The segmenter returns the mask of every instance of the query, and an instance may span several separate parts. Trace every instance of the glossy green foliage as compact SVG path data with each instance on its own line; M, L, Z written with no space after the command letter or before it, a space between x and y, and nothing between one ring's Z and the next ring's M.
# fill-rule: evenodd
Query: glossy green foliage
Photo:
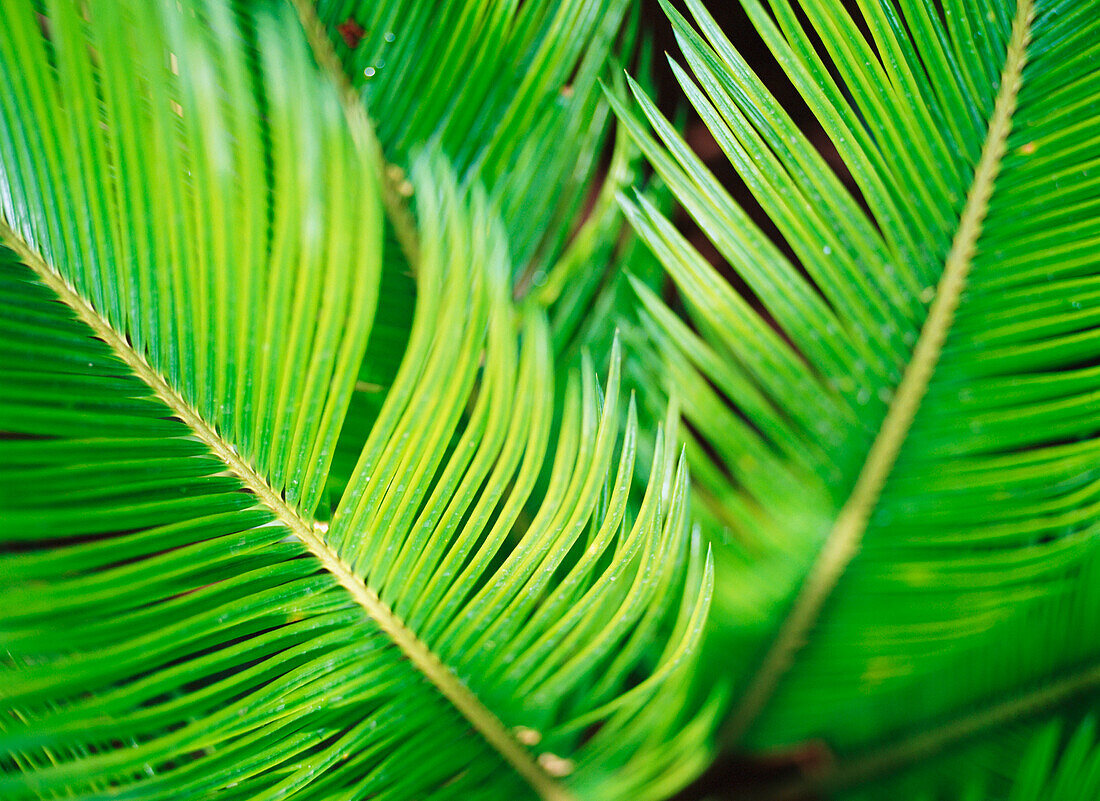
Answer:
M627 270L655 284L661 275L651 256L631 232L616 201L616 193L643 178L637 149L623 131L613 132L610 109L600 82L624 94L623 64L635 65L644 82L650 71L651 51L639 33L640 9L628 0L580 0L516 3L511 0L365 3L357 0L321 0L316 10L342 70L370 115L389 163L385 172L384 192L394 204L415 203L406 170L424 147L441 150L464 181L482 183L500 214L508 237L514 296L548 309L555 363L567 371L578 366L582 350L606 359L617 327L630 317L635 301L626 279ZM385 377L365 382L388 387ZM664 419L660 408L651 419Z
M637 45L637 14L626 0L574 0L567 2L496 0L476 4L459 0L428 4L411 0L387 3L321 0L317 9L352 85L361 93L386 153L395 163L408 165L410 156L429 142L446 154L460 176L476 176L492 194L508 233L521 294L534 288L558 296L572 276L587 277L598 262L607 260L623 225L613 195L634 176L628 165L635 151L624 138L616 145L614 159L584 231L572 236L571 226L600 176L598 160L610 139L610 112L598 82L618 72L612 68L617 59L630 60Z
M819 737L840 754L939 727L1043 688L1056 675L1090 670L1100 658L1100 472L1100 342L1097 258L1100 211L1100 6L1095 2L944 2L859 2L857 20L836 2L743 1L750 20L830 138L856 190L851 192L747 65L731 33L721 31L700 2L689 0L690 20L668 9L686 65L671 64L684 92L782 239L774 243L730 196L643 93L616 109L660 176L749 288L740 295L643 196L623 201L637 230L663 261L687 310L678 316L654 293L639 287L656 353L648 367L677 395L690 428L689 460L717 553L712 669L733 679L735 701L751 685L799 596L815 603L809 624L794 629L793 665L776 668L760 710L736 733L748 747L788 746ZM880 488L853 538L852 560L807 590L823 547L844 526L857 478L882 467L867 461L891 410L920 338L944 336ZM949 325L928 333L929 309L946 290L940 279L951 259L964 268L965 285ZM1007 56L1014 23L1023 39L1022 59ZM975 172L987 150L990 170ZM998 95L1008 112L996 121Z
M415 306L386 304L393 263L379 195L380 157L358 114L319 63L294 9L277 3L49 3L44 9L10 0L0 44L0 255L0 572L0 797L225 798L641 798L667 796L703 765L712 716L689 703L689 685L710 593L710 561L688 524L686 471L672 435L641 433L620 387L617 347L603 389L589 360L557 390L546 313L511 303L512 260L500 211L479 185L458 182L444 153L418 157L408 173L416 198ZM652 472L638 478L633 454L643 435L656 441ZM365 411L355 399L385 375L384 398ZM637 477L646 488L635 504L628 502ZM407 337L398 360L385 343Z
M278 0L0 0L0 798L665 799L706 767L722 719L726 745L804 767L775 786L852 799L1084 801L1100 793L1093 706L1100 675L1100 226L1100 0L742 0L749 19L832 143L838 162L820 154L698 0L665 9L682 53L672 73L761 211L743 210L654 103L639 13L628 0L377 2ZM739 291L672 224L674 198L746 287ZM709 651L699 656L715 572Z

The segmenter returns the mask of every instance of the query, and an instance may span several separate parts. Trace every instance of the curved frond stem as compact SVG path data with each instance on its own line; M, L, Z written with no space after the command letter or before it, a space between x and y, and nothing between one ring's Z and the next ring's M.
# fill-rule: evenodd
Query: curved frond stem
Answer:
M342 68L312 3L302 0L292 0L314 58L337 88L340 102L347 120L351 135L357 146L370 155L378 164L383 205L402 250L411 268L415 271L419 261L419 240L415 222L405 199L411 195L411 184L407 179L403 169L386 161L384 153L364 106Z
M1013 722L1043 713L1100 686L1100 663L1096 663L1047 685L1015 697L998 700L988 706L840 762L825 773L785 784L760 796L760 801L793 801L813 792L831 792L858 785L886 774L923 761L943 752L947 747Z
M548 801L570 801L572 795L546 773L504 725L410 629L379 596L356 576L353 570L319 534L316 527L289 504L148 362L145 358L57 273L4 221L0 219L0 241L16 252L23 261L120 358L277 518L295 534L431 684L441 693L540 796Z
M935 370L962 294L1010 134L1027 53L1034 10L1033 0L1018 0L999 88L983 147L941 276L918 339L889 408L851 491L775 638L723 732L729 742L740 740L768 703L817 620L826 601L860 547L861 539L922 401Z

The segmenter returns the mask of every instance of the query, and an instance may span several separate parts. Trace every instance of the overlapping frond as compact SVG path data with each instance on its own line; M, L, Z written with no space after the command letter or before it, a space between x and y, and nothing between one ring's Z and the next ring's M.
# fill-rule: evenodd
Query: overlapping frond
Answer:
M74 291L146 358L177 394L304 515L314 510L352 388L347 379L361 361L377 293L380 225L375 178L349 140L334 93L310 93L317 80L299 44L290 63L277 54L276 41L301 41L292 17L258 14L246 31L225 8L212 4L199 13L164 14L155 7L133 10L111 3L89 20L70 4L51 5L41 23L27 7L14 3L4 13L4 191L0 204L10 230L54 268ZM252 75L259 69L268 77L261 95ZM145 29L165 31L158 38L132 35ZM365 236L348 236L352 226Z
M635 92L641 112L617 109L659 174L752 293L739 295L643 197L625 204L636 228L663 260L688 310L684 320L642 287L652 337L666 356L649 367L675 387L692 433L691 463L712 528L728 541L717 555L716 646L742 691L728 734L762 747L821 737L840 750L953 716L980 715L981 706L1042 686L1054 672L1089 671L1099 657L1097 470L1100 336L1096 324L1100 141L1097 131L1099 8L1095 2L944 2L860 2L856 18L835 2L743 2L751 21L830 138L859 194L851 193L749 68L700 3L688 0L695 25L668 9L688 68L672 65L684 91L783 240L773 243L727 193L642 93Z
M577 366L581 349L606 358L622 309L634 306L624 272L656 281L661 272L626 224L616 201L617 192L641 178L638 149L621 130L614 133L609 108L598 81L610 81L621 94L626 88L617 65L631 62L642 76L648 75L652 52L639 34L640 10L625 0L571 0L565 3L453 2L431 5L411 2L363 3L296 0L319 59L340 76L373 117L386 161L383 179L383 200L409 262L405 270L415 272L417 238L407 230L408 208L415 205L407 170L426 143L445 155L465 183L481 183L501 213L512 254L514 295L549 310L555 361L569 371ZM389 386L386 375L365 385ZM394 328L396 346L405 345L398 328ZM371 398L359 398L369 415Z
M197 796L326 798L660 796L698 770L709 720L689 711L687 682L709 597L710 563L686 521L686 472L671 440L658 433L657 457L638 513L626 510L638 430L619 388L617 352L602 393L590 363L555 394L546 316L510 303L511 260L497 211L480 190L460 188L444 164L425 158L413 172L420 238L416 309L407 348L348 478L330 486L332 454L356 438L341 430L368 355L384 237L374 159L351 134L338 93L314 64L296 14L284 6L162 2L50 3L39 16L31 3L6 2L0 66L0 206L2 315L0 421L5 480L0 532L4 576L0 689L0 785L4 798ZM561 416L551 455L551 418Z
M615 59L631 59L637 43L637 17L625 0L586 0L516 3L506 0L484 3L448 2L431 5L415 2L364 3L357 0L321 0L316 8L349 80L362 95L388 157L394 164L392 177L397 193L409 192L401 169L425 142L435 142L461 177L479 180L491 193L505 223L521 294L535 288L550 299L558 298L571 279L599 279L603 271L594 268L609 259L623 225L613 194L633 177L630 165L637 151L624 136L616 142L602 191L587 211L583 207L602 171L599 162L611 136L610 113L598 83ZM582 211L587 218L581 231L576 231Z

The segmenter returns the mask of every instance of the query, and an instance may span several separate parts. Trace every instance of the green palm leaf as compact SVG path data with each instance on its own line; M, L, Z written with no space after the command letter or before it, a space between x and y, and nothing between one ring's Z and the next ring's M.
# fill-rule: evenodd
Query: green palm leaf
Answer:
M413 2L365 3L355 0L326 0L317 4L317 15L330 43L334 70L343 74L374 120L388 164L384 172L383 196L405 250L414 253L415 245L403 231L410 159L428 141L440 150L464 180L481 182L499 207L513 255L515 296L548 308L558 362L573 367L580 349L607 355L615 325L636 303L625 279L625 267L637 277L656 281L661 271L625 224L615 196L632 182L643 180L636 146L620 127L612 133L612 117L599 80L626 94L619 63L633 64L643 79L650 72L651 49L639 31L640 7L624 0L570 0L566 2ZM322 41L315 49L329 51Z
M498 212L479 190L460 187L438 159L420 159L412 174L418 222L416 309L405 354L346 479L329 480L334 454L358 437L343 426L369 345L384 239L375 150L364 119L314 67L301 24L290 9L264 4L242 9L211 3L50 3L39 17L29 3L7 3L0 53L0 182L2 326L0 420L5 477L1 531L4 576L0 689L0 795L6 798L218 796L327 798L661 796L689 778L704 757L709 716L690 712L687 680L709 597L710 563L687 527L686 474L664 434L637 515L626 512L638 428L619 391L617 350L603 393L588 362L556 403L546 316L510 303L511 262ZM555 453L548 453L553 415L560 415Z
M636 150L627 137L618 137L604 183L580 231L575 231L582 207L599 175L599 160L610 138L610 111L598 84L614 59L630 60L637 44L637 18L625 0L591 0L469 3L459 0L431 5L414 2L365 3L354 0L325 0L316 8L341 66L375 121L385 154L395 163L386 173L395 195L409 192L402 168L425 142L433 142L448 158L459 175L480 179L499 206L517 269L518 293L536 289L545 302L559 297L570 278L600 278L600 272L591 269L594 260L606 262L621 232L622 218L614 202L615 192L631 181Z
M706 515L718 540L714 653L737 687L727 738L754 747L786 746L818 736L844 755L892 736L921 749L1048 706L1095 683L1098 673L1098 411L1097 246L1100 81L1095 70L1100 13L1096 2L947 2L942 5L860 1L857 19L832 2L743 2L751 21L834 143L859 193L853 196L780 107L697 0L687 2L697 27L668 9L689 70L672 65L684 91L794 257L763 235L641 92L635 92L645 121L620 102L618 112L663 180L749 287L752 297L740 296L643 197L625 203L634 225L669 269L687 309L684 320L641 286L651 338L665 355L648 366L675 388L691 430L689 454Z

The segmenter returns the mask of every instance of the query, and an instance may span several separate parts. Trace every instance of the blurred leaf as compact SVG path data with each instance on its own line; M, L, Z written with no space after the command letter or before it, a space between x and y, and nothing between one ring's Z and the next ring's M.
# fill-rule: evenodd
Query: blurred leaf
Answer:
M737 683L726 738L746 748L779 749L822 738L840 758L899 739L926 736L945 744L988 711L1055 694L1047 688L1094 684L1100 655L1100 472L1100 327L1099 227L1100 4L1089 2L952 0L941 5L870 0L853 4L744 0L743 7L770 51L830 138L858 194L852 193L757 77L698 0L687 0L693 22L667 8L687 66L671 65L688 98L779 235L773 242L700 161L641 90L635 108L613 99L619 115L664 182L748 288L739 294L644 197L623 202L632 222L674 279L686 311L678 315L654 292L638 287L656 352L647 368L682 405L699 503L717 546L711 668Z

